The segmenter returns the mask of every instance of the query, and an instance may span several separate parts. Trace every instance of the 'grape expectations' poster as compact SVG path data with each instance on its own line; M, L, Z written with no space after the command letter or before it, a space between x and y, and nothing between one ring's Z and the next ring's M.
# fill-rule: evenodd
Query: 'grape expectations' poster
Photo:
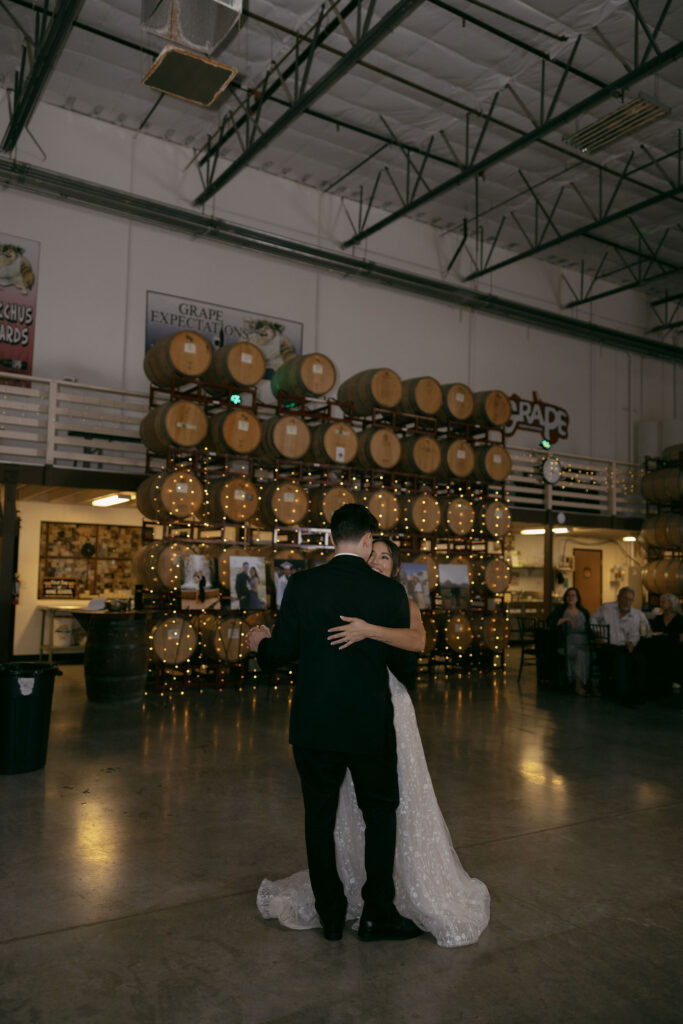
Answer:
M40 243L0 233L0 370L28 375L32 372Z

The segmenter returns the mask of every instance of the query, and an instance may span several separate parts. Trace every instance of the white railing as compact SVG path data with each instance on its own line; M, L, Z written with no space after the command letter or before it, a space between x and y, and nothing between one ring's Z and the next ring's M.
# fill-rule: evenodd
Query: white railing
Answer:
M149 394L124 391L0 372L0 463L13 463L116 473L145 474L146 453L138 434L139 425L149 405ZM642 470L634 465L563 454L557 456L562 466L562 477L552 490L552 507L557 510L604 515L637 516L644 514L645 508L639 487ZM506 482L507 499L513 507L540 510L546 508L546 491L540 472L543 453L538 449L511 447L512 471Z

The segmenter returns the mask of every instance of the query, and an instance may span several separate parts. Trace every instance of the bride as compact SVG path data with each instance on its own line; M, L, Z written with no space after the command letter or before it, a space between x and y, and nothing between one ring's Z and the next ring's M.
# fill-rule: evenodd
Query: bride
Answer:
M400 914L414 921L422 930L432 934L440 946L451 947L475 943L489 921L489 893L484 883L467 875L454 849L449 832L439 809L430 778L410 696L404 686L390 673L389 678L396 734L400 803L397 812L397 834L394 866L395 904ZM347 920L359 920L363 907L361 889L365 880L364 857L364 824L348 770L340 792L335 831L337 865L348 903ZM277 881L263 880L257 893L257 906L263 918L276 918L288 928L303 929L320 927L307 870ZM410 629L394 629L376 626L361 619L344 618L345 624L330 630L330 642L341 649L366 638L407 650L420 651L424 646L424 631L418 607L410 600ZM369 566L379 573L396 578L400 571L399 549L388 539L375 540Z

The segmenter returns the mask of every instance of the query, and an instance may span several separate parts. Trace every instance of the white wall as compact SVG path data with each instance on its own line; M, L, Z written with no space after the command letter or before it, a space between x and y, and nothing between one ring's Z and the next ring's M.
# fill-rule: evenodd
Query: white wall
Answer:
M0 193L3 231L40 241L41 251L34 374L49 377L73 376L84 382L145 391L142 367L146 290L166 292L303 321L305 350L323 350L337 364L340 379L372 365L391 365L404 377L430 373L445 382L461 379L475 390L497 388L529 398L535 389L542 398L570 411L570 438L557 447L568 452L629 461L634 457L634 424L643 417L675 418L683 381L683 368L453 306L216 243L134 223L116 217L16 191ZM47 153L47 168L187 208L201 187L195 168L184 170L191 154L180 147L43 104L32 121L31 130ZM258 171L245 170L204 211L240 224L334 248L350 231L337 198ZM404 219L369 239L356 253L405 270L436 276L456 245L455 237L442 238L428 226ZM559 311L564 288L560 268L530 259L495 274L495 294ZM574 316L624 330L645 330L649 322L646 298L634 290L574 312ZM19 160L40 163L36 148L24 132L18 151ZM535 436L517 433L513 443L535 445ZM492 283L482 278L474 287L489 292Z

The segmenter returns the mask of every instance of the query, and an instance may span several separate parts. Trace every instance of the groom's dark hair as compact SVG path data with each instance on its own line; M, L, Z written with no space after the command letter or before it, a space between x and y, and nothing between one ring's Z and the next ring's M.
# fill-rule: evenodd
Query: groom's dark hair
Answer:
M357 543L368 533L377 533L378 525L376 518L368 509L361 505L350 503L342 506L335 511L331 519L331 527L332 537L335 544L350 542Z

